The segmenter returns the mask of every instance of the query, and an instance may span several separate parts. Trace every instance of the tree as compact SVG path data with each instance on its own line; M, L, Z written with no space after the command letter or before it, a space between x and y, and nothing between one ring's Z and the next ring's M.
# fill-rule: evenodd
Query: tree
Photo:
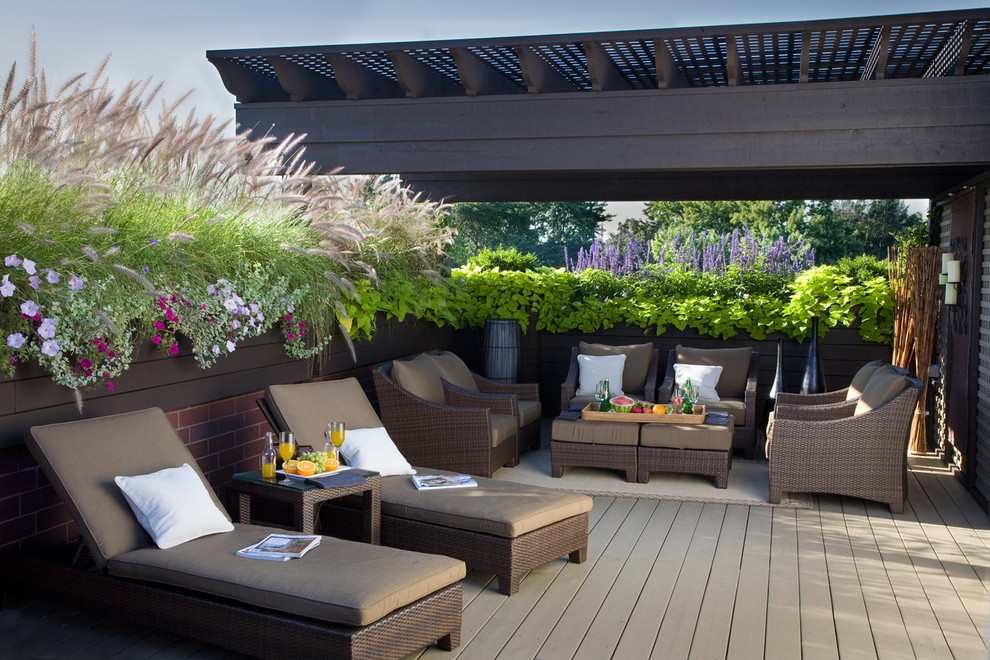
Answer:
M717 201L655 202L648 203L644 212L656 225L659 230L681 228L698 233L709 230L719 234L731 233L735 229L748 228L755 233L775 238L786 234L788 224L804 215L805 203L800 200L788 201L746 200L742 201Z
M749 201L719 201L651 202L646 205L645 212L660 233L678 228L699 233L707 230L722 234L747 227L754 233L770 238L804 239L815 249L817 263L835 264L841 258L865 254L886 259L887 248L898 243L925 222L920 213L910 213L903 200L885 199L881 200Z
M836 264L842 257L862 254L863 246L855 231L852 218L848 213L836 213L836 203L831 200L816 200L808 203L807 211L803 217L794 219L788 226L788 231L791 235L804 239L815 251L816 264Z
M574 254L583 246L588 244L601 233L602 224L610 220L615 216L606 212L605 202L555 202L533 204L535 212L532 225L537 239L535 246L529 248L536 254L543 265L557 267L564 265L565 246L569 254Z
M910 213L903 200L893 199L872 200L817 201L811 204L809 211L801 221L792 223L791 230L809 242L816 251L816 262L833 264L843 257L853 257L864 254L885 260L888 248L897 244L901 237L924 221L920 213Z
M623 236L633 240L637 240L644 242L651 239L656 235L658 228L658 223L654 221L633 218L629 218L619 223L615 236Z
M528 252L536 254L541 264L555 267L564 265L564 246L573 255L579 248L588 244L600 233L602 224L612 218L602 202L558 202L540 203L500 202L496 203L458 203L453 205L444 224L458 230L451 252L456 264L461 264L484 248L496 249L500 247L515 248L524 253Z
M682 228L699 232L709 230L720 234L729 233L737 226L733 221L733 215L739 212L741 202L733 201L656 201L646 203L644 214L657 224L657 229L661 231L672 228Z

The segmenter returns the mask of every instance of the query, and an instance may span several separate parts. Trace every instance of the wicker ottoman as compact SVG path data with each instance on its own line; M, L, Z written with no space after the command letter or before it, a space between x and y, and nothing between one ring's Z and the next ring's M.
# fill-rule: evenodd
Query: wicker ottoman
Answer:
M638 482L648 484L650 472L672 472L696 474L714 477L717 488L727 488L728 471L731 466L734 420L729 416L727 425L702 424L692 425L670 424L644 424L640 432L640 444L638 448Z
M603 422L559 417L553 421L551 439L551 476L557 478L562 476L564 467L589 467L613 469L625 471L627 482L635 482L637 475L637 450L639 443L640 423Z

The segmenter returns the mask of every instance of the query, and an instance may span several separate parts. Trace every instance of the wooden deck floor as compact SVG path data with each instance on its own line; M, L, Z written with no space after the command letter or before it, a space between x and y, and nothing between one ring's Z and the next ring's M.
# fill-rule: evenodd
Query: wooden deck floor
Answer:
M529 573L517 594L508 599L495 590L492 576L471 571L466 579L461 647L450 653L432 648L411 657L427 659L480 658L638 658L946 658L987 660L990 623L990 521L936 459L912 458L910 499L903 514L893 516L887 507L854 499L820 496L811 510L598 498L592 511L588 561L577 566L561 559ZM98 616L31 600L0 613L0 658L239 658L220 649L103 619Z

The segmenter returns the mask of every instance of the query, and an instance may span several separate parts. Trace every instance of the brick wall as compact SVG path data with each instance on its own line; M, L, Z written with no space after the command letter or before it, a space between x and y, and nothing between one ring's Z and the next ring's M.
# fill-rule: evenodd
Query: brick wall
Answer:
M271 429L254 402L263 392L254 392L226 399L167 411L167 417L206 475L211 485L225 501L225 487L234 473L258 468L266 432ZM69 513L25 446L20 445L0 451L0 549L15 550L42 545L67 543L77 539L78 530Z

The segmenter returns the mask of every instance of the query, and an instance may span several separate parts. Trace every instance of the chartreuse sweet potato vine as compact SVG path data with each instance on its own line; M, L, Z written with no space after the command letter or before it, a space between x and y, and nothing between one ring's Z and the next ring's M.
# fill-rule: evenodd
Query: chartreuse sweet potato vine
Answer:
M892 303L888 283L882 277L858 283L832 266L821 266L805 271L777 292L743 291L733 286L739 276L730 272L723 277L711 276L703 283L698 274L681 272L650 276L643 275L615 276L596 269L576 273L547 269L523 272L474 269L455 269L451 278L453 291L447 310L453 311L455 327L480 327L486 318L516 318L526 330L533 315L537 329L556 333L574 330L589 333L621 324L642 328L649 333L662 334L668 326L683 330L691 327L701 334L725 339L744 331L757 340L777 331L802 341L809 333L811 317L820 317L822 334L836 325L851 326L858 322L863 340L885 343L890 341L892 330Z

